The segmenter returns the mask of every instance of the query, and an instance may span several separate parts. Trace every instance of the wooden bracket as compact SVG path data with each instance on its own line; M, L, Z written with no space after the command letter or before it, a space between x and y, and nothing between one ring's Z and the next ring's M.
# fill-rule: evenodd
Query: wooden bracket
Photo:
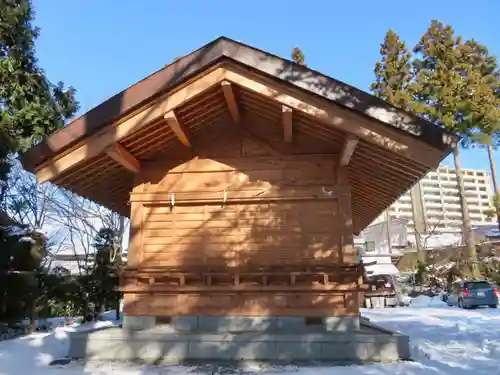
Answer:
M105 152L113 159L125 168L130 171L134 173L138 173L140 169L140 162L125 148L119 143L115 143L115 144L107 148Z
M263 140L257 137L244 127L244 123L237 103L231 83L227 81L222 81L221 84L230 115L232 120L234 124L238 126L242 136L246 137L253 140L257 142L270 153L273 155L279 155L279 151L276 150L269 145Z
M221 84L223 91L224 96L227 104L230 115L234 123L241 126L241 117L238 106L231 83L227 81L222 81Z
M191 142L188 136L188 132L187 131L178 120L174 112L175 111L168 111L164 116L165 119L167 123L181 143L185 146L191 148L192 146Z
M345 139L339 157L339 162L338 166L340 167L344 167L348 165L354 152L359 140L358 138L352 135L348 135Z
M286 106L282 106L282 118L284 137L284 142L287 143L291 143L293 139L293 120L292 122L293 113L292 109Z

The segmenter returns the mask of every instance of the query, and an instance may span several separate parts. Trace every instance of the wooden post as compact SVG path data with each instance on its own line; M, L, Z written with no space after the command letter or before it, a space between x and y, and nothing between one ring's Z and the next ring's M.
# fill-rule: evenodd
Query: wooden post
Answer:
M131 205L130 230L129 231L129 245L127 259L127 267L137 267L139 258L138 256L141 250L142 242L142 235L141 230L143 214L143 207L142 202L133 202L132 200Z
M356 252L354 247L353 234L353 228L351 202L351 197L349 180L348 175L348 166L355 152L356 146L358 145L359 139L351 134L347 134L339 154L335 167L336 168L337 186L348 187L348 194L339 198L339 212L343 222L342 228L341 257L343 263L356 263Z
M353 241L353 231L351 205L351 196L350 192L339 197L339 212L340 216L343 221L342 230L341 253L341 258L343 263L355 263L356 254ZM337 175L337 185L344 186L349 184L348 180L347 167L342 167L338 166Z

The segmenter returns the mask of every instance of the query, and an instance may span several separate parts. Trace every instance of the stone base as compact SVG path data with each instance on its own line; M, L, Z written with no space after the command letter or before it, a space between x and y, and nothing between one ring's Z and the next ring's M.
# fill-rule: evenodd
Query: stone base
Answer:
M129 330L131 331L147 329L153 328L156 324L156 318L151 316L132 316L124 315L122 318L122 325L123 329Z
M371 323L363 321L360 330L337 332L328 331L318 332L275 332L269 331L237 332L218 332L208 333L180 332L167 325L138 331L115 328L110 328L86 332L70 332L70 349L68 355L72 358L90 358L102 360L138 360L150 363L164 363L175 364L187 362L254 361L290 362L305 361L322 361L332 363L358 363L396 361L400 359L409 359L409 338L376 326Z
M172 317L171 322L167 325L173 330L179 332L184 332L203 333L210 332L214 333L219 332L276 332L299 333L325 331L340 332L356 330L360 330L360 322L359 317L329 317L321 318L319 324L308 324L307 320L303 317L259 317L237 316L183 316L181 317ZM123 316L123 329L130 331L135 331L153 328L156 324L156 317L142 316Z

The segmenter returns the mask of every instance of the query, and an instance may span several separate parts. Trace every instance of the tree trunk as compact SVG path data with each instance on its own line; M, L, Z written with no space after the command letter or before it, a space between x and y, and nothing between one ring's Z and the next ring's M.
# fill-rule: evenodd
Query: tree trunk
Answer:
M29 322L28 333L32 333L36 330L37 310L36 306L37 306L36 302L36 298L35 297L31 303L30 310L30 317Z
M80 301L82 304L82 313L84 321L85 322L89 321L88 320L89 310L89 300L87 292L83 289L87 286L80 286Z
M99 314L104 314L107 309L107 299L104 295L101 301L101 305L99 310Z
M486 144L489 159L491 174L492 181L494 193L494 198L493 202L497 218L498 227L500 232L500 205L498 199L498 197L500 193L498 189L497 181L496 168L496 164L494 160L493 152L493 148L491 144Z
M115 318L118 322L120 319L120 297L117 293L115 300Z
M421 182L418 182L415 186L410 189L410 195L412 212L412 216L416 246L418 260L425 265L427 259L426 254L423 248L422 233L425 233L425 222L422 204L420 197L421 192L418 184Z
M391 221L389 212L389 208L387 208L385 212L386 226L386 233L388 245L388 250L389 254L392 254L392 245L391 236L392 238L391 231Z
M460 203L462 212L463 230L463 239L468 251L468 263L473 277L478 277L478 269L476 249L473 236L472 227L465 195L465 191L462 173L461 171L460 148L458 144L453 150L457 185L459 192Z

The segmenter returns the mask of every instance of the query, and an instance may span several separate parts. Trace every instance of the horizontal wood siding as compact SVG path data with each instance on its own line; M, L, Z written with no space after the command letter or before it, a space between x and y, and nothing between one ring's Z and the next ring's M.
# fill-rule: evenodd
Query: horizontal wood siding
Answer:
M335 224L338 207L338 200L317 202L301 202L259 203L218 205L174 206L174 208L145 206L145 221L143 225L143 243L139 258L141 267L196 265L226 266L285 264L321 264L325 261L332 263L340 262L341 255L339 244L341 235Z
M124 313L128 315L162 316L197 315L205 315L222 316L229 315L260 316L264 315L275 316L357 316L359 312L359 306L357 302L357 294L353 293L282 293L244 293L214 293L198 294L192 293L172 294L138 295L133 302L124 304Z
M350 193L348 183L339 184L334 155L287 156L274 152L257 141L245 139L235 144L210 143L203 137L202 148L197 150L199 156L180 162L165 157L142 165L131 199L134 209L140 216L132 217L134 238L129 253L134 262L124 273L121 286L125 294L125 314L168 316L173 315L294 315L315 316L356 315L360 313L356 296L359 291L359 269L341 269L355 263L350 212ZM312 271L310 267L341 266L334 272Z

